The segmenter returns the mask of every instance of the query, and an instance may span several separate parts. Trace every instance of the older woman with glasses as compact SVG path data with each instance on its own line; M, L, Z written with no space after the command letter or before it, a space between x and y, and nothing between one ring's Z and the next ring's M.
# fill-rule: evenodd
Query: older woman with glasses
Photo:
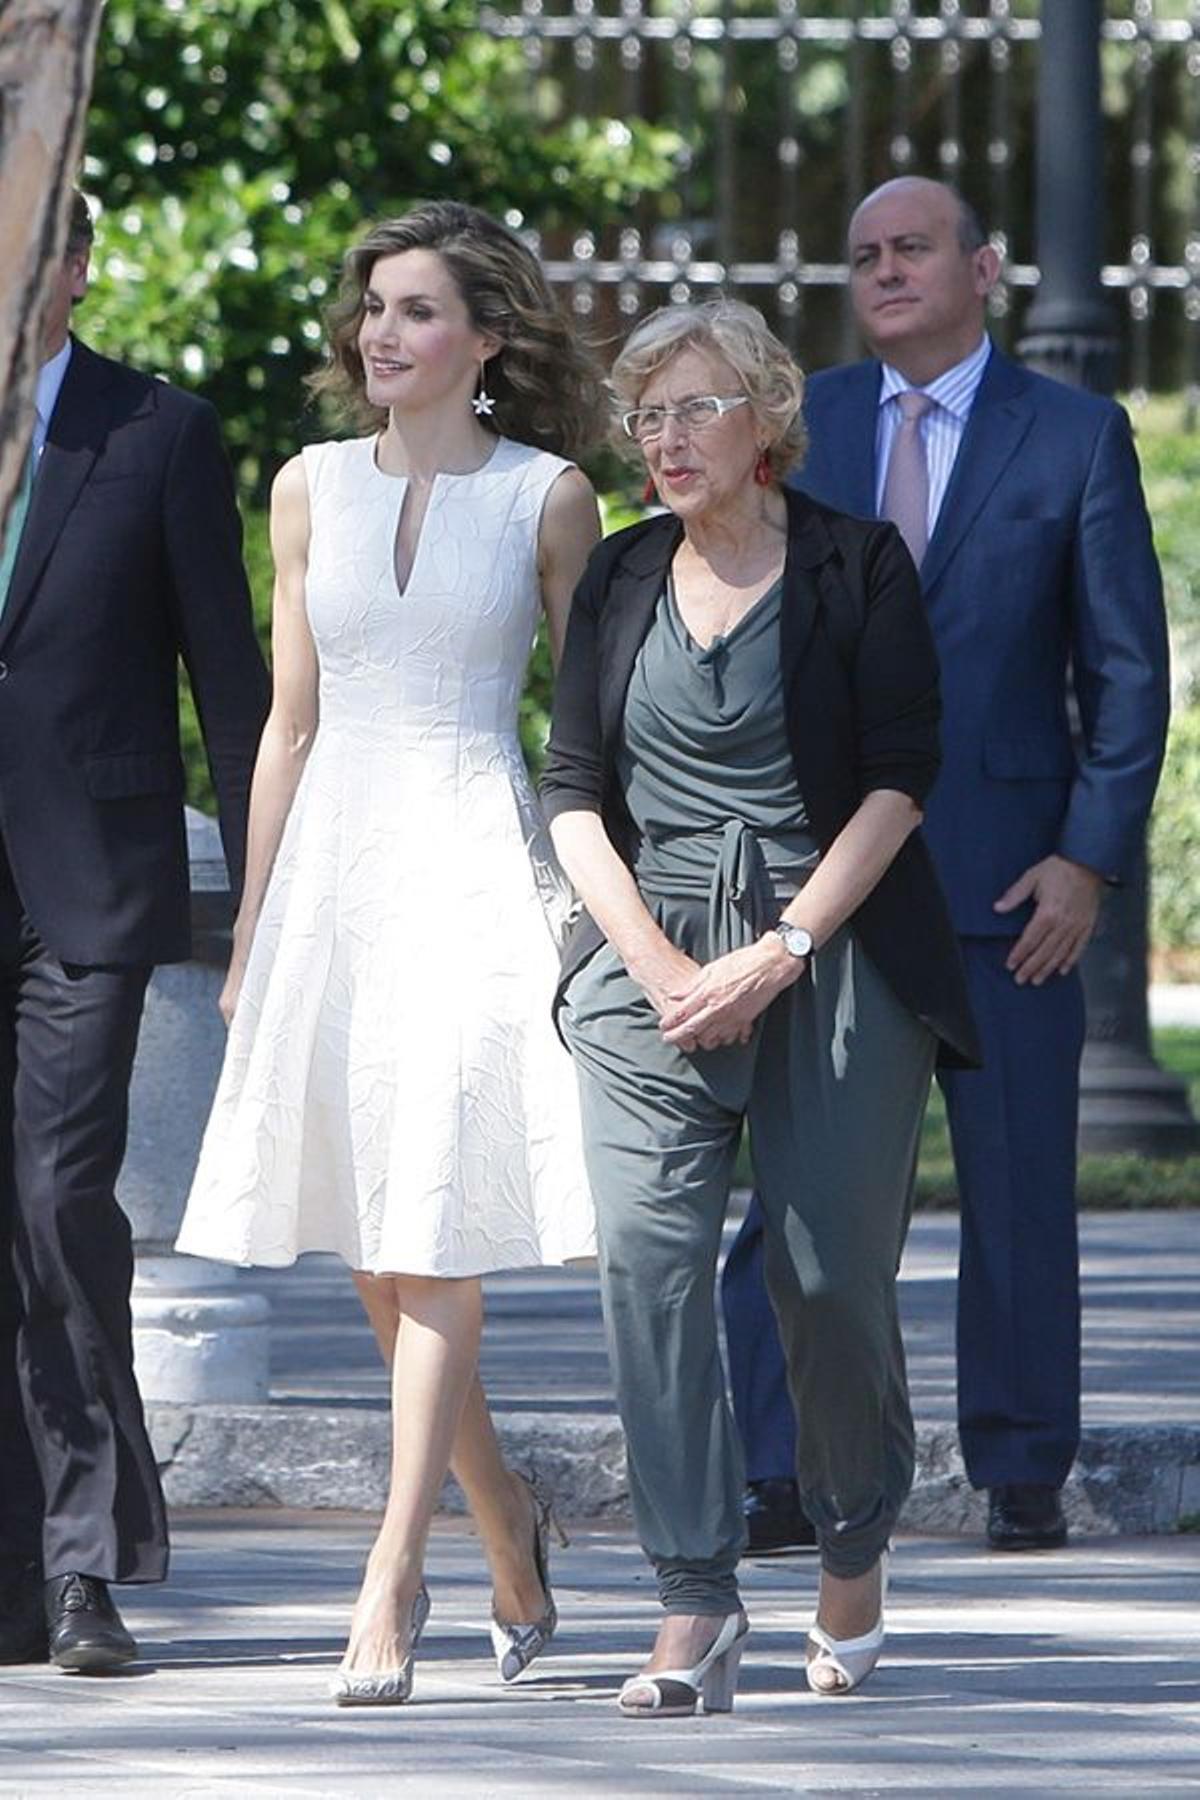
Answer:
M718 1350L713 1281L734 1162L744 1122L767 1222L767 1272L801 1424L797 1477L823 1553L817 1621L808 1639L808 1685L824 1695L853 1689L875 1665L883 1642L884 1550L913 1474L913 1435L894 1293L921 1120L935 1056L970 1064L977 1050L954 936L916 825L937 765L938 671L912 564L894 527L844 518L780 484L802 453L801 373L752 307L722 300L659 311L635 330L612 372L625 424L668 511L611 537L594 552L574 601L558 684L544 795L557 851L586 906L566 950L559 1018L580 1078L588 1172L597 1208L606 1317L638 1532L656 1571L665 1615L650 1659L621 1692L621 1710L635 1718L729 1709L747 1628L735 1572L743 1544L742 1467Z

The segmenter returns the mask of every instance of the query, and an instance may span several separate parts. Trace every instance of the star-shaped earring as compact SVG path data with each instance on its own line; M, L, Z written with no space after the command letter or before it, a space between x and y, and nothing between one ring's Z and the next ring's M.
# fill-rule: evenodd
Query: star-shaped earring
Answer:
M476 416L490 416L494 413L496 402L487 392L485 382L485 363L480 363L478 389L471 402L473 410Z

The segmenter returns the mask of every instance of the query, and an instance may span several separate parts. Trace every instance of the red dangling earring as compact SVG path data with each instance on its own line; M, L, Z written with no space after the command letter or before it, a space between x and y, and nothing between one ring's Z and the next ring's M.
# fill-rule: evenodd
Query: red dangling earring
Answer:
M761 450L754 468L754 482L762 488L770 485L772 478L772 473L768 454L766 450Z
M642 497L643 504L648 506L654 503L657 498L656 487L652 476L648 476L643 490Z

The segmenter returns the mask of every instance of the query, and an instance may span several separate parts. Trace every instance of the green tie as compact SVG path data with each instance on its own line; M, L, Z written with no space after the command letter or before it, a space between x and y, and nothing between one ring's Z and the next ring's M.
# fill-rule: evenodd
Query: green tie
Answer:
M36 460L35 448L31 442L19 485L11 505L0 552L0 615L6 603L32 493Z

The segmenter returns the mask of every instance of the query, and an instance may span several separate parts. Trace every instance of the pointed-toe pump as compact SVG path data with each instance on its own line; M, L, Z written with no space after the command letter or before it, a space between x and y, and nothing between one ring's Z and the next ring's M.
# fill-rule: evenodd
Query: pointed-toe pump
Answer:
M412 1689L414 1653L429 1616L431 1601L423 1581L413 1602L410 1624L410 1639L408 1652L402 1664L395 1669L362 1673L339 1670L330 1683L329 1695L337 1706L370 1706L402 1704L409 1699Z
M537 1620L527 1623L510 1623L500 1620L493 1611L490 1623L490 1633L499 1676L506 1684L515 1681L545 1649L557 1629L557 1613L549 1578L549 1538L552 1530L561 1548L568 1548L569 1540L554 1514L552 1499L535 1470L522 1477L530 1489L534 1504L533 1557L545 1599L544 1611Z
M700 1703L705 1713L725 1713L733 1709L740 1663L749 1629L744 1612L727 1615L713 1644L693 1668L640 1673L624 1683L617 1701L624 1716L632 1718L663 1718L692 1716Z

